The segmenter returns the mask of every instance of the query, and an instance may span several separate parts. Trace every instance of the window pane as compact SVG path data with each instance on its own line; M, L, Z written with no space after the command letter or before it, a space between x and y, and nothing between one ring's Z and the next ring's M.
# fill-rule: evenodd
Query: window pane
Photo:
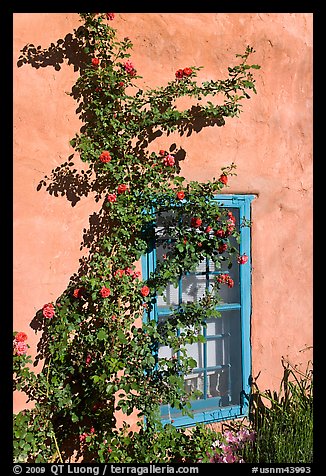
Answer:
M206 283L206 275L201 275L197 276L193 274L182 277L182 303L191 302L195 302L201 298L205 295Z
M191 357L196 360L197 364L197 367L203 367L203 344L199 343L195 343L191 344L187 344L185 347L187 351L188 356Z
M215 318L207 319L206 321L207 325L206 330L207 336L215 335L219 335L222 334L223 330L223 324L224 322L223 317L217 317L219 318Z
M195 390L199 390L203 395L204 391L204 373L202 372L200 373L192 373L184 377L185 383L185 388L188 393L189 393ZM200 398L199 396L198 399Z
M166 289L162 295L157 296L157 305L160 307L164 307L177 306L179 303L179 289L174 287L174 285L170 284L166 287Z
M223 368L223 369L212 371L208 371L207 382L207 397L209 398L218 396L223 398L223 405L227 405L231 403L231 396L230 387L231 383L230 376L230 368Z
M160 346L159 349L158 353L158 357L159 359L166 358L172 358L172 351L170 347L166 346Z

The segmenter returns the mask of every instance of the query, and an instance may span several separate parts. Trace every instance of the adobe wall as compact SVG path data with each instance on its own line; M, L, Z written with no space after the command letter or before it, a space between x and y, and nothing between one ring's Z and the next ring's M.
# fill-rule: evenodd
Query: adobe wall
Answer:
M303 350L312 343L312 13L234 13L230 14L212 13L126 13L117 15L112 23L121 37L128 36L134 44L131 60L143 78L140 82L144 87L162 86L172 79L176 70L188 66L204 66L199 75L200 79L226 78L228 66L238 63L234 54L243 53L248 44L256 50L250 62L262 65L255 73L258 94L243 102L243 112L239 118L227 119L224 127L208 127L188 137L162 136L151 144L152 150L167 149L173 141L187 152L182 165L182 173L186 178L206 181L219 175L221 167L236 162L238 175L231 180L227 193L251 193L258 194L252 205L252 342L253 376L262 371L258 382L262 388L278 387L282 373L281 356L287 356L295 364L304 363L313 356L311 350ZM64 290L71 276L77 269L82 252L79 247L83 237L83 229L89 227L89 216L100 208L91 194L76 201L72 191L61 197L61 190L51 196L44 187L37 191L40 181L74 152L68 142L80 128L74 100L67 95L78 76L65 60L55 68L48 58L48 66L16 65L21 49L28 43L47 48L79 26L78 14L52 13L15 13L14 18L14 124L14 214L13 218L14 252L14 330L27 332L34 356L39 337L28 325L43 304L55 300ZM16 394L14 402L15 413L25 407L24 398ZM76 169L84 166L74 157Z

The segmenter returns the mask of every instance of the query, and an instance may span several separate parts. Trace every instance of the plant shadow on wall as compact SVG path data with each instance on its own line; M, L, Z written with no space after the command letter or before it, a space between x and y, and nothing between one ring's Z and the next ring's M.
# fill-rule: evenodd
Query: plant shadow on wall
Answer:
M168 283L176 283L184 272L194 270L204 258L212 259L216 265L231 263L232 255L240 253L228 240L238 237L236 228L227 211L212 204L212 198L226 186L235 169L234 164L222 167L218 177L206 183L188 182L181 176L180 162L186 158L186 151L173 143L155 152L149 152L148 147L157 137L174 132L189 135L209 126L223 126L226 117L237 117L241 111L241 100L250 98L248 91L256 92L251 69L259 69L258 65L247 63L253 48L248 46L235 67L228 67L228 79L197 82L198 66L180 68L166 86L144 91L137 86L138 73L130 58L131 41L128 37L118 41L115 30L110 24L115 14L80 13L82 26L46 50L30 45L23 49L17 65L29 64L37 68L53 66L57 71L64 60L73 65L79 76L70 94L78 103L77 113L83 125L70 144L88 169L78 171L71 156L40 182L38 188L56 196L65 196L72 206L92 192L96 202L103 201L100 210L90 216L88 230L84 229L81 247L88 251L61 296L38 311L31 324L41 335L34 364L43 362L43 369L36 375L30 368L32 361L28 355L27 335L14 332L14 388L25 392L36 407L14 416L14 454L17 461L53 462L70 460L73 450L78 449L77 459L102 462L145 462L208 461L211 454L207 451L217 434L198 428L189 434L171 425L163 429L160 422L159 407L161 403L168 403L189 414L190 400L197 396L186 392L182 378L197 364L185 351L187 345L200 340L198 333L208 315L217 317L216 309L221 281L217 280L201 299L174 315L174 328L169 322L159 324L149 318L157 293L162 293ZM172 240L163 261L147 279L142 279L134 264L151 248L156 238L155 220L173 210L173 222L165 221L164 228ZM140 420L138 432L132 431L127 423L118 429L114 413L118 410L129 416L135 409ZM179 360L167 358L159 367L154 352L158 345L168 345L182 354ZM178 110L175 101L184 95L197 103L187 109ZM224 104L215 104L207 99L224 96ZM139 326L146 311L148 319ZM185 330L181 337L177 329ZM172 441L178 442L172 449Z
M52 66L56 71L60 71L63 63L74 66L74 71L83 74L85 67L89 62L89 54L84 52L84 44L80 37L83 33L83 27L79 27L73 34L69 33L62 39L58 39L56 44L52 43L46 50L39 45L29 44L22 48L20 57L17 62L18 67L29 65L38 69ZM100 200L103 189L99 180L93 176L91 169L83 170L76 170L73 160L75 154L71 154L64 163L52 170L50 176L46 176L38 183L37 190L41 190L44 186L50 195L59 196L65 196L73 207L83 196L87 196L91 192L96 193L96 200ZM203 114L203 109L199 105L193 106L188 110L186 117L175 121L176 130L181 136L185 134L189 137L193 131L197 133L207 126L223 126L225 122L222 112L218 117L208 117ZM132 151L141 160L145 160L144 151L151 142L163 134L163 131L158 129L154 126L148 125L138 135L138 140ZM82 122L91 120L84 111L81 103L76 112ZM182 149L173 153L178 167L180 160L184 160L186 153ZM82 96L82 92L76 85L70 95L79 102ZM172 153L175 149L177 144L172 144L168 150ZM166 112L168 106L161 109L162 113ZM81 128L81 132L85 129L86 125Z

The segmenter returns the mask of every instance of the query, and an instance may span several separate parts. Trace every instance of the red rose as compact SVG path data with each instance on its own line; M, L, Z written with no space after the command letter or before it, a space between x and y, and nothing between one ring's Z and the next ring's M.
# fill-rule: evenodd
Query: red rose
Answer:
M230 221L232 221L234 225L236 223L236 219L232 212L231 211L227 213L228 216Z
M241 255L237 258L237 262L240 264L244 264L247 263L248 259L248 256L244 253L245 254Z
M145 285L141 288L141 290L140 291L143 297L145 297L149 295L150 291L149 287Z
M107 151L103 151L99 157L100 161L103 163L109 163L111 160L111 156L109 152Z
M221 253L222 253L227 250L228 246L226 243L221 244L218 248L218 252Z
M85 360L85 364L88 366L92 360L92 358L90 354L88 354Z
M212 227L208 226L207 226L205 230L205 233L210 233L212 229Z
M121 87L125 86L124 85L124 83L125 82L122 81L118 82L118 86Z
M49 304L45 304L42 309L43 313L43 316L49 319L53 318L53 317L55 313L54 305L51 303L47 303Z
M22 342L26 341L28 337L27 337L26 333L22 332L18 332L15 337L15 340L18 342Z
M114 13L106 13L106 16L107 20L113 21L112 20L114 19L115 15Z
M220 229L215 232L215 236L222 238L225 237L225 234L224 230Z
M99 59L97 58L92 58L92 64L95 68L96 67L99 65Z
M183 74L186 76L190 76L192 73L192 69L187 67L183 69Z
M121 278L125 273L125 271L121 269L119 269L114 272L114 276L117 277Z
M133 63L129 60L127 60L123 65L124 68L127 73L131 76L135 76L136 74L136 69L134 67Z
M192 217L191 220L191 226L195 228L197 228L201 226L202 222L202 220L198 217Z
M159 156L160 155L164 156L166 153L166 151L164 150L160 150L159 152Z
M82 289L80 288L78 288L74 290L73 295L74 297L79 298L82 296Z
M219 179L219 181L225 185L228 183L228 179L227 175L223 174L222 174Z
M102 298L106 298L106 297L110 296L111 292L109 288L107 288L104 286L103 286L100 291L100 294Z
M182 79L184 74L184 73L183 69L180 69L176 71L175 75L177 79Z
M185 196L185 195L184 191L179 191L178 193L177 191L177 195L176 193L178 199L181 200L183 200Z
M127 189L128 188L127 185L123 184L120 184L117 189L117 193L120 194L124 193Z
M232 278L227 274L220 274L217 278L217 282L221 284L227 284L229 288L232 288L234 286L234 282Z
M108 194L107 199L110 203L112 203L116 202L117 198L116 194Z

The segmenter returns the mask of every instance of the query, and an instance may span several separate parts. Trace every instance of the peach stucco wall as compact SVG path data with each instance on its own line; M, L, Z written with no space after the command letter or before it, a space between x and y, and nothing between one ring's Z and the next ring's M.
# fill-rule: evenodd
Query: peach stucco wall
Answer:
M208 127L188 137L162 136L151 144L153 150L166 149L173 141L186 150L186 157L182 164L182 174L190 179L207 180L219 174L220 167L236 162L238 175L231 180L227 193L253 193L258 195L252 205L252 285L252 350L253 376L262 371L258 383L264 388L277 387L282 373L281 356L287 356L295 364L304 363L312 357L311 350L303 350L312 344L312 13L125 13L117 14L113 25L121 37L127 36L135 43L131 59L143 78L139 83L144 87L162 86L174 77L175 70L188 66L204 66L199 75L200 79L226 78L228 65L236 64L235 54L244 52L247 45L252 45L256 51L250 62L261 64L261 69L255 73L258 94L243 103L243 112L239 118L227 119L225 127ZM88 228L90 215L101 207L90 193L75 203L70 195L50 195L44 187L37 191L39 182L74 152L68 143L80 126L74 101L68 94L78 75L65 59L55 69L51 58L37 68L30 64L17 67L20 50L28 43L47 48L79 26L79 15L72 13L15 13L14 18L14 122L14 213L13 220L14 242L14 330L26 331L34 355L39 337L29 326L35 312L48 302L53 301L63 292L72 274L77 270L80 258L85 251L80 251L84 228ZM14 404L14 412L23 408L25 399L17 394ZM75 156L75 168L84 168Z

